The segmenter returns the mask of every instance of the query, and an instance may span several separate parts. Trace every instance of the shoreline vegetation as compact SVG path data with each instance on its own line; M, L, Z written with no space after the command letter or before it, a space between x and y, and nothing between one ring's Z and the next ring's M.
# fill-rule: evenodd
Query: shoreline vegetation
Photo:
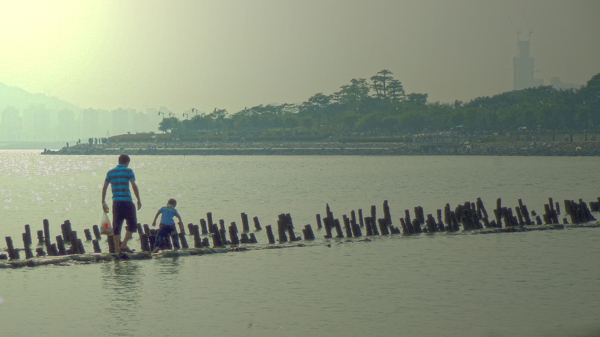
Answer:
M459 136L447 137L436 135L423 135L401 140L381 138L380 141L363 141L359 138L345 139L331 137L320 141L292 141L288 140L268 141L251 141L247 140L229 141L205 141L158 140L140 141L138 136L135 141L126 140L128 135L116 136L101 144L78 144L55 150L44 149L42 155L117 155L123 153L135 155L299 155L458 155L519 156L600 156L600 142L595 135L585 134L573 134L567 135L546 134L534 136L515 136L475 137Z

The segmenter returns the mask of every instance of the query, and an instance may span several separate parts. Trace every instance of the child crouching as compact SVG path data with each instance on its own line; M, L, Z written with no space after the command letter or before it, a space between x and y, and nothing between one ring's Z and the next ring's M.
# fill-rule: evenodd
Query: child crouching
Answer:
M177 204L176 199L169 199L167 204L168 205L159 209L153 221L152 226L155 227L158 216L162 214L158 233L155 242L155 246L154 253L161 249L164 249L165 239L172 234L177 232L176 231L175 223L173 218L177 217L180 225L183 225L182 219L178 212L175 208Z

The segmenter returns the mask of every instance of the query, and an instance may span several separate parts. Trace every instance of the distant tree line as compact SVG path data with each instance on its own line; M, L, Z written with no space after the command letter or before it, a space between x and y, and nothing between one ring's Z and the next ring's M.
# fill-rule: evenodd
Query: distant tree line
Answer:
M234 137L260 138L278 136L291 137L335 135L352 136L397 136L413 134L443 132L451 130L461 130L465 132L514 132L520 128L530 130L547 130L552 132L579 131L596 132L600 123L600 74L595 75L580 89L559 90L551 86L542 86L516 91L507 92L490 97L479 97L465 103L458 100L452 103L429 102L427 93L406 93L400 81L393 78L391 71L382 70L368 80L360 78L351 80L349 84L341 86L339 91L329 95L317 93L301 104L259 105L230 114L226 110L215 108L210 114L199 114L184 120L173 117L164 118L159 125L159 130L184 138L194 138L209 134L224 133Z

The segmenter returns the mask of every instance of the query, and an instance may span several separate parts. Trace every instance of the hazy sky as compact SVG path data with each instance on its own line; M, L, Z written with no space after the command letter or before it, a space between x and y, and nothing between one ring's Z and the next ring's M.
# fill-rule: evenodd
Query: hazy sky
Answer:
M563 82L583 84L600 71L600 0L580 0L438 0L176 0L166 1L134 0L70 1L0 0L0 82L36 93L45 93L87 108L113 109L120 107L141 109L166 106L178 113L193 107L206 112L218 107L234 113L247 106L274 103L300 103L319 91L329 95L354 78L369 78L382 69L388 69L402 82L407 92L429 93L430 101L450 102L456 99L467 101L479 96L498 94L512 89L512 59L517 53L517 31L521 30L521 39L526 39L531 29L531 51L536 63L536 76L548 84L551 77L559 76Z

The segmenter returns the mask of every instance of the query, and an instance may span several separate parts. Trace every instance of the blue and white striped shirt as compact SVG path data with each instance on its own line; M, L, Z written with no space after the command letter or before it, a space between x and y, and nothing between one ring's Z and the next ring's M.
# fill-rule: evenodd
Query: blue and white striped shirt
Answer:
M123 165L118 165L118 166L108 171L105 181L105 183L111 185L113 201L129 201L133 202L130 190L130 181L135 181L135 176L132 169L128 168Z

